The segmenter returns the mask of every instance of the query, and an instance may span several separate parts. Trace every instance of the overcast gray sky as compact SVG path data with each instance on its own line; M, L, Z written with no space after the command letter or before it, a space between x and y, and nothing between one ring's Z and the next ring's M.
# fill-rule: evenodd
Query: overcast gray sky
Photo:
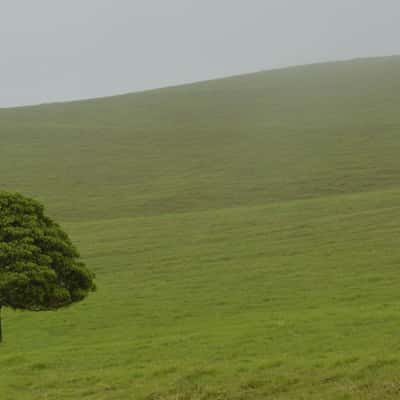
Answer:
M0 0L0 107L110 95L290 65L357 57L400 54L400 0L394 0Z

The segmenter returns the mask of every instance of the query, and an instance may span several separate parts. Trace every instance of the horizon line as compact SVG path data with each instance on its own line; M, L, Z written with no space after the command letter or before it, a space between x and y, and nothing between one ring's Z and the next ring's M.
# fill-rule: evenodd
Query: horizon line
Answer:
M138 94L148 93L160 91L187 86L242 77L264 73L280 71L284 71L290 69L309 67L330 64L346 63L400 57L400 54L395 53L390 55L370 56L357 56L349 58L338 59L334 59L323 61L318 61L302 64L291 64L263 69L254 70L230 75L218 76L210 78L191 81L168 85L133 91L119 92L113 94L71 99L66 99L44 102L21 104L23 105L0 106L0 111L22 109L67 104L92 101L104 100Z

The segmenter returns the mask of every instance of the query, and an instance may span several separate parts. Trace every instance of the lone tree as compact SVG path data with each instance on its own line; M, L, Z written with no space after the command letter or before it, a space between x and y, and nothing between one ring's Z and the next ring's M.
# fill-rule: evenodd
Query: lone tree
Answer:
M38 202L18 194L4 192L0 192L0 343L2 339L1 314L2 307L34 311L55 310L79 301L85 298L90 291L95 291L94 276L79 259L79 254L67 235L60 226L44 215L44 207Z

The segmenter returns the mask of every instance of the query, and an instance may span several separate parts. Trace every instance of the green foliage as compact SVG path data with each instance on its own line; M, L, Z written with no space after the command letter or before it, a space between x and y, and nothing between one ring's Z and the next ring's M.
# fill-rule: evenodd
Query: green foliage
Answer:
M60 226L44 215L44 209L42 205L35 201L18 194L0 192L0 306L36 311L43 310L53 310L81 300L87 295L89 291L94 290L93 275L86 268L83 262L79 261L79 255L66 233L61 230Z
M101 294L59 313L20 313L6 308L5 315L12 333L0 352L0 400L24 399L147 400L398 400L400 388L399 303L400 223L400 57L294 68L108 99L0 111L1 161L1 187L39 198L80 248L83 260L95 270Z

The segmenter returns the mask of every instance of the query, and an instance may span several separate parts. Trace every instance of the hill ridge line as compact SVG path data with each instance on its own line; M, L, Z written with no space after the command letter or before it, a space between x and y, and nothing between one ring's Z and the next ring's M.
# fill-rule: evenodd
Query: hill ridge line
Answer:
M283 72L290 70L336 65L350 63L360 63L364 62L386 60L400 58L400 54L391 54L393 55L378 56L354 57L336 60L319 61L302 64L296 64L268 69L262 69L250 72L239 73L221 77L218 77L179 84L175 84L154 88L108 95L104 95L79 99L44 102L43 103L6 107L0 107L0 112L5 111L15 111L46 107L49 106L59 106L66 105L89 102L93 102L105 100L105 101L114 99L144 94L159 93L163 91L171 89L171 90L198 85L205 84L232 79L237 79L271 73Z

